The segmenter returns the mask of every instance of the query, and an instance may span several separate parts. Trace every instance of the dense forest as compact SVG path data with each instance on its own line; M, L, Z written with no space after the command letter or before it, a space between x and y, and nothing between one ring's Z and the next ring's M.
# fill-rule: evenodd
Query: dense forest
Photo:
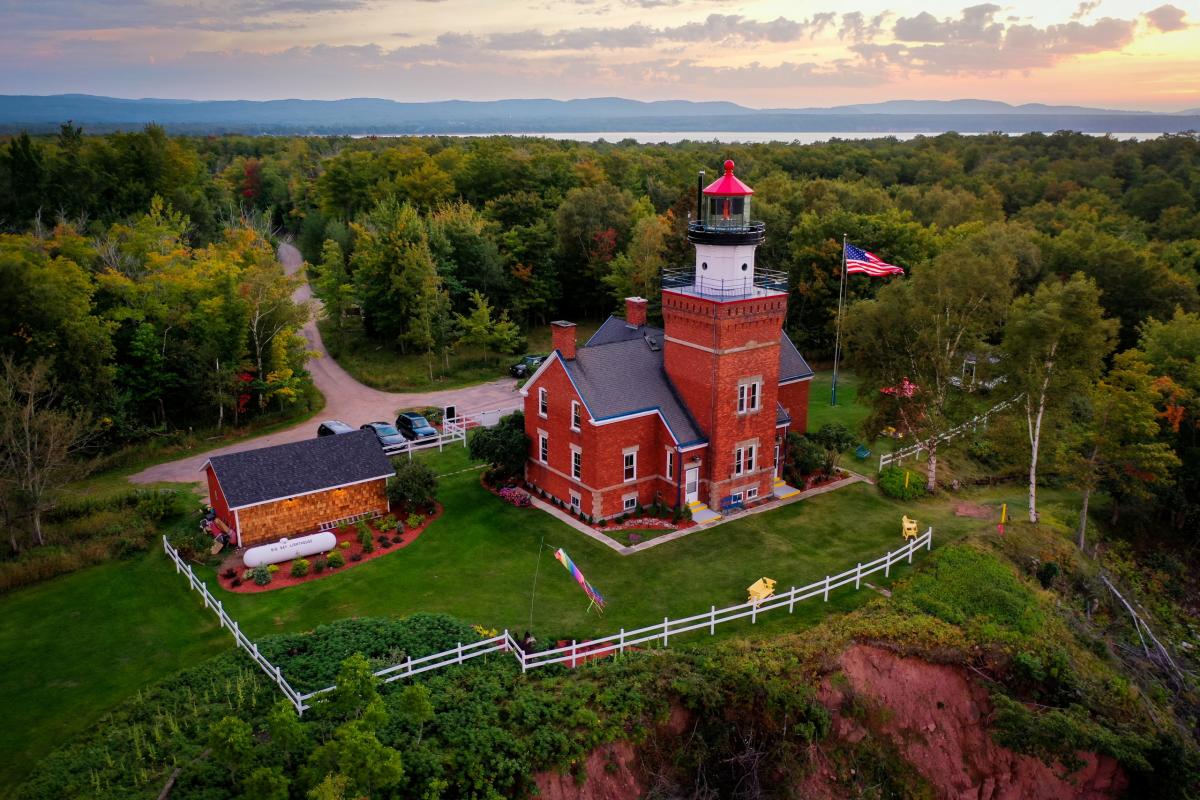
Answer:
M1008 365L1046 363L1035 345L1063 327L1044 308L1092 320L1061 346L1081 361L1049 378L1031 367L1010 377L1043 399L1036 422L1057 433L1042 451L1096 452L1086 483L1162 510L1151 516L1180 531L1200 525L1200 472L1194 406L1200 387L1195 370L1200 284L1200 137L1180 134L1138 143L1084 135L958 136L797 145L582 143L529 138L172 138L158 128L95 137L67 124L56 137L13 136L0 149L0 274L6 289L0 345L13 375L40 362L49 365L41 390L93 421L88 444L102 451L181 427L211 427L286 410L310 395L301 327L312 312L288 299L302 277L282 275L272 249L283 236L296 241L332 325L352 311L371 346L427 355L431 376L456 346L473 343L496 352L519 352L523 331L555 317L599 318L632 293L656 299L660 269L691 259L685 232L699 169L713 170L728 156L756 191L755 214L768 225L760 262L790 275L789 332L810 361L826 361L832 354L842 235L908 270L908 280L848 282L850 359L880 384L909 377L937 386L938 397L908 416L931 427L955 422L943 386L970 350L1005 350ZM1074 422L1095 412L1058 400L1088 396L1103 377L1136 383L1143 410L1158 416L1148 435L1100 445ZM919 366L893 337L887 348L870 347L909 324L932 331L930 297L974 309L961 320L953 346L923 338L916 350L941 353L939 363ZM1145 444L1170 446L1133 464L1117 451ZM1057 459L1051 469L1065 474L1069 459ZM1105 332L1093 342L1078 338L1089 330ZM1023 347L1014 321L1026 323Z

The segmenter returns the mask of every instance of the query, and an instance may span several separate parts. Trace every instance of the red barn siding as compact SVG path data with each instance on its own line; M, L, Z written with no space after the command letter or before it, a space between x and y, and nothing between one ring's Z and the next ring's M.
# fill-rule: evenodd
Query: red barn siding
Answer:
M210 464L206 464L204 469L207 481L209 494L209 502L220 519L226 523L233 532L239 536L238 542L240 546L240 535L235 515L230 509L224 494L216 477L215 472Z

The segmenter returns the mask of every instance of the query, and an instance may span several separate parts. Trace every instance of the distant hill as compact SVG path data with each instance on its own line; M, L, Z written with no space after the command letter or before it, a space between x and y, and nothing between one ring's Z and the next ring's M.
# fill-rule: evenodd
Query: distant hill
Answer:
M755 109L728 102L695 102L680 100L645 102L613 97L570 100L526 99L408 103L376 98L353 98L329 101L292 99L265 101L228 100L208 101L151 98L127 99L77 94L45 96L19 95L0 96L0 130L48 131L69 120L92 131L137 128L153 122L180 133L223 133L405 134L604 132L640 131L823 132L1019 132L1069 129L1090 132L1175 132L1200 129L1200 110L1171 114L1035 104L1015 106L1003 102L969 99L945 101L902 100L824 108Z

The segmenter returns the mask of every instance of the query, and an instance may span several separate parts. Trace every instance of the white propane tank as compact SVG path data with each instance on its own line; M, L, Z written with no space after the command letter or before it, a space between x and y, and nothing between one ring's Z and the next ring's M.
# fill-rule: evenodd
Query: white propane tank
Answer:
M337 543L336 536L331 532L322 532L291 539L285 538L273 543L250 548L243 555L243 563L249 568L272 564L326 552L335 548Z

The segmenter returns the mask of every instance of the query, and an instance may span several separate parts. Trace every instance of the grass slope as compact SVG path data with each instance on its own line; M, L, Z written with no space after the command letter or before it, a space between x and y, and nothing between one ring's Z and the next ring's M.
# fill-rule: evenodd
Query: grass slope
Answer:
M251 637L309 629L318 624L352 616L403 616L419 610L448 612L470 622L522 631L530 626L531 590L537 573L532 626L542 642L558 636L583 638L656 623L665 615L682 616L745 600L745 587L765 574L784 586L806 584L900 546L899 517L905 512L934 527L937 546L992 523L956 517L944 499L904 505L883 498L872 486L861 484L762 514L749 516L625 558L539 511L511 507L483 490L462 447L430 456L442 478L440 494L448 512L409 547L310 584L254 595L218 594ZM0 786L13 786L54 745L96 721L108 709L147 684L231 646L231 641L158 550L130 561L108 563L0 598L0 699L9 714L0 731ZM725 627L719 637L769 634L809 625L832 611L858 607L874 594L843 589L826 605L817 601L797 607L795 616L780 615ZM551 554L561 545L610 602L605 616L586 613L587 600ZM1043 513L1071 520L1077 512L1069 493L1043 490ZM1024 492L1018 485L963 494L973 502L1019 504ZM814 411L823 400L814 390ZM204 576L215 587L211 569Z

